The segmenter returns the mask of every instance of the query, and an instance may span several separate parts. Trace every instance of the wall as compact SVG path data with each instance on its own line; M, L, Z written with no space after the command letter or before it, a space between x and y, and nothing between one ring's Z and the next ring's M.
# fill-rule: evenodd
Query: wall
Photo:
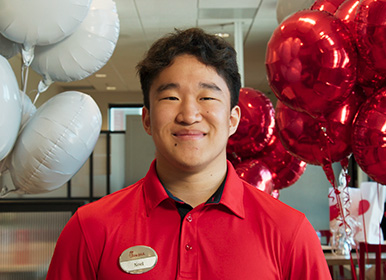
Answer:
M328 199L329 189L332 186L323 171L322 167L313 165L307 165L305 172L296 183L289 187L281 190L279 200L304 213L315 229L329 229L329 203ZM339 163L334 163L333 165L335 176L338 178L341 168Z

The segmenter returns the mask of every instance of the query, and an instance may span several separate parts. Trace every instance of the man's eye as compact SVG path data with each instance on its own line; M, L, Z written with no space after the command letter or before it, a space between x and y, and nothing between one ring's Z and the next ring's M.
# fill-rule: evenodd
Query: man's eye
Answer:
M178 98L177 97L169 96L170 97L165 97L160 100L178 100Z
M202 97L201 100L214 100L214 98L212 97Z

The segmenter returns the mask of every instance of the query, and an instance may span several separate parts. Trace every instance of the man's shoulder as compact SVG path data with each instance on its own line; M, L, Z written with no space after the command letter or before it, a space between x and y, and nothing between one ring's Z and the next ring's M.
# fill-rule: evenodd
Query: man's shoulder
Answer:
M278 199L265 192L260 190L253 186L245 182L245 197L244 199L246 208L250 208L261 216L265 216L270 219L283 222L287 221L290 222L295 222L296 219L299 222L304 221L305 217L304 213L284 203Z
M132 205L132 201L135 201L141 197L142 191L142 180L137 181L139 182L107 195L95 201L89 203L79 208L77 212L80 218L95 217L99 219L104 216L110 217L109 216L118 214L121 211L123 211Z

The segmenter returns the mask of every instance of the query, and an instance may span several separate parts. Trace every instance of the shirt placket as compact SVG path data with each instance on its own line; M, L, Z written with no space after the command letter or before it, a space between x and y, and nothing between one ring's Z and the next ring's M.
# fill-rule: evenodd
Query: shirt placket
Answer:
M197 279L198 265L198 254L197 231L197 227L198 213L195 208L187 214L182 221L181 227L180 250L179 268L178 279Z

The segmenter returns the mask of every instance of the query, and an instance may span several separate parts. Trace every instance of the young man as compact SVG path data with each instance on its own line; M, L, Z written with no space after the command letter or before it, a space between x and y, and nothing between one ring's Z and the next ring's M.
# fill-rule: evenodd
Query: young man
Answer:
M143 125L148 134L152 136L156 149L156 157L145 177L133 185L80 208L65 227L58 241L48 274L47 279L155 279L159 280L184 279L222 280L279 279L331 279L319 241L314 230L304 215L241 180L230 163L226 159L226 148L228 137L236 131L240 117L240 110L237 105L240 82L234 49L221 39L205 33L199 29L190 29L179 31L157 41L148 52L147 56L138 66L144 98Z

